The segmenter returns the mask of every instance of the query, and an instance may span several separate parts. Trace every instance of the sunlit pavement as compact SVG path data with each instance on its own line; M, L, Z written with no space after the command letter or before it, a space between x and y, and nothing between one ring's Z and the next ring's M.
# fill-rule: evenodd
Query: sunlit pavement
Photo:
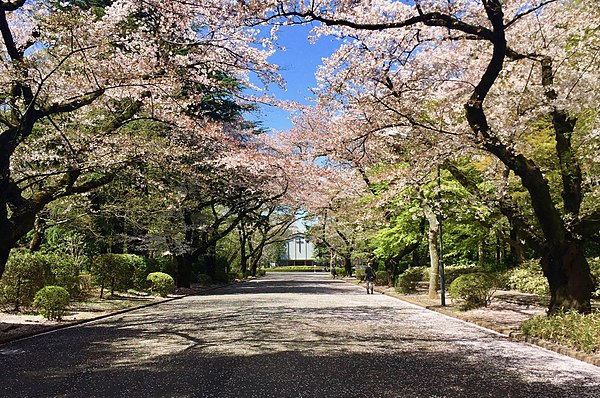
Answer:
M378 294L368 296L363 288L317 274L271 274L267 277L213 291L210 295L192 296L75 327L0 346L0 397L366 397L600 397L600 368L526 344L511 341L481 328Z

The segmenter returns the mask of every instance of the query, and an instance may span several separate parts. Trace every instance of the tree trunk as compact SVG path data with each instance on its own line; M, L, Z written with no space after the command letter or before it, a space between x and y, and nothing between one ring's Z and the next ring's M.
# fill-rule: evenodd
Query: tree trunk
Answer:
M439 287L439 223L436 215L428 205L424 204L423 208L427 219L429 223L428 240L430 259L429 295L429 298L433 299L437 298L437 291Z
M29 246L30 251L37 251L40 249L43 239L46 226L45 220L43 214L38 214L35 219L33 231L33 235L31 240Z
M544 252L542 256L541 263L543 271L549 282L550 292L551 296L548 313L553 314L561 310L574 309L583 313L589 313L591 310L591 295L594 285L591 277L589 265L584 254L582 242L572 240L553 245L547 244L544 248Z
M246 244L245 240L240 239L240 271L245 278L246 274L246 273L248 269L248 257L246 253Z
M13 243L11 239L9 239L9 232L2 228L0 231L0 277L3 275L10 252L13 246Z
M478 267L483 267L485 264L485 242L483 241L481 241L478 246Z
M388 286L392 288L394 284L396 279L396 268L397 270L396 262L392 259L388 259L385 261L385 265L386 271L388 275Z
M206 272L210 276L215 280L217 272L216 267L216 248L214 245L208 247L205 252L203 256Z
M192 265L193 261L190 255L184 254L176 257L177 269L176 281L177 287L186 288L191 288L192 270Z
M344 256L344 267L346 274L346 276L352 276L352 266L351 257L349 256Z

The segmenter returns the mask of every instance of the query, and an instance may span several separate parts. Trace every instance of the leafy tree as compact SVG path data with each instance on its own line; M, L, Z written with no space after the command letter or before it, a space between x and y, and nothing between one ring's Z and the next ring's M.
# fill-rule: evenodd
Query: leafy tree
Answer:
M597 163L589 154L594 145L597 126L597 96L591 94L598 81L598 10L594 1L539 2L489 0L480 3L430 2L403 3L382 1L379 7L366 7L362 4L284 2L272 11L271 20L281 16L303 22L321 23L319 34L331 33L349 39L324 65L320 72L321 86L318 94L323 108L328 108L337 119L321 127L321 133L330 126L335 138L320 141L340 142L340 131L359 138L364 143L372 139L375 153L413 158L413 173L425 175L432 164L440 164L458 154L471 157L488 156L493 160L485 175L502 175L505 170L517 177L510 182L519 184L532 211L531 218L521 212L503 186L498 187L498 205L502 213L532 249L541 254L541 265L550 286L550 314L565 307L588 312L593 285L584 252L585 242L599 234L598 207L590 202L596 189L584 189L594 177L588 173ZM547 122L553 162L535 160L530 143L522 137L539 121ZM555 164L559 185L555 191L543 165Z
M112 1L29 2L20 1L0 3L0 27L5 55L2 59L3 88L1 93L0 132L0 276L3 272L11 248L34 227L36 215L56 199L88 192L108 183L126 166L136 162L158 147L123 130L128 123L138 119L159 120L171 126L180 138L191 132L203 137L199 142L223 140L222 124L217 120L242 107L242 103L222 96L253 70L266 82L277 80L275 69L264 60L269 54L268 43L236 17L224 20L216 15L235 15L235 4L221 1L213 6L180 1L178 7L164 7L162 2Z

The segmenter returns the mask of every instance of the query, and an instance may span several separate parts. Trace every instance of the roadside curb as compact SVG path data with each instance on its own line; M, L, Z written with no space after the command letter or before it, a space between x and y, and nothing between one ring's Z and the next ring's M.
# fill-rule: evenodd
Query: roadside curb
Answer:
M513 341L522 342L530 344L579 360L595 366L600 367L600 358L588 354L584 352L580 351L541 339L525 335L518 331L503 329L496 326L488 322L462 318L455 313L441 308L424 305L418 302L399 295L389 293L380 290L379 293L408 303L425 309L431 311L439 313L465 322L470 323L499 334Z
M130 312L136 310L158 305L170 302L191 296L202 295L207 292L223 288L236 283L242 283L246 281L241 281L223 285L213 286L209 288L187 294L178 295L173 297L169 297L163 300L145 304L116 311L90 318L78 320L68 321L64 323L54 325L50 325L39 330L8 337L0 338L0 347L6 344L22 340L25 340L40 335L45 334L72 327L76 327L85 324Z

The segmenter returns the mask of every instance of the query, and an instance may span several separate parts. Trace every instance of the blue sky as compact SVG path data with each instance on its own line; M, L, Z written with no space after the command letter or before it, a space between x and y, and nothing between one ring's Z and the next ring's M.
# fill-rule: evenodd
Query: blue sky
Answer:
M319 39L315 44L311 44L307 38L311 28L311 25L285 26L278 31L279 43L285 47L286 51L279 51L269 58L269 61L281 67L281 74L287 83L285 92L274 85L270 86L268 92L274 94L277 98L297 101L303 103L310 103L307 98L312 97L309 89L316 86L314 75L318 67L322 62L322 58L330 56L341 43L333 38L324 37ZM250 118L263 121L263 127L270 129L285 130L292 126L287 112L271 107L263 106L260 113Z

